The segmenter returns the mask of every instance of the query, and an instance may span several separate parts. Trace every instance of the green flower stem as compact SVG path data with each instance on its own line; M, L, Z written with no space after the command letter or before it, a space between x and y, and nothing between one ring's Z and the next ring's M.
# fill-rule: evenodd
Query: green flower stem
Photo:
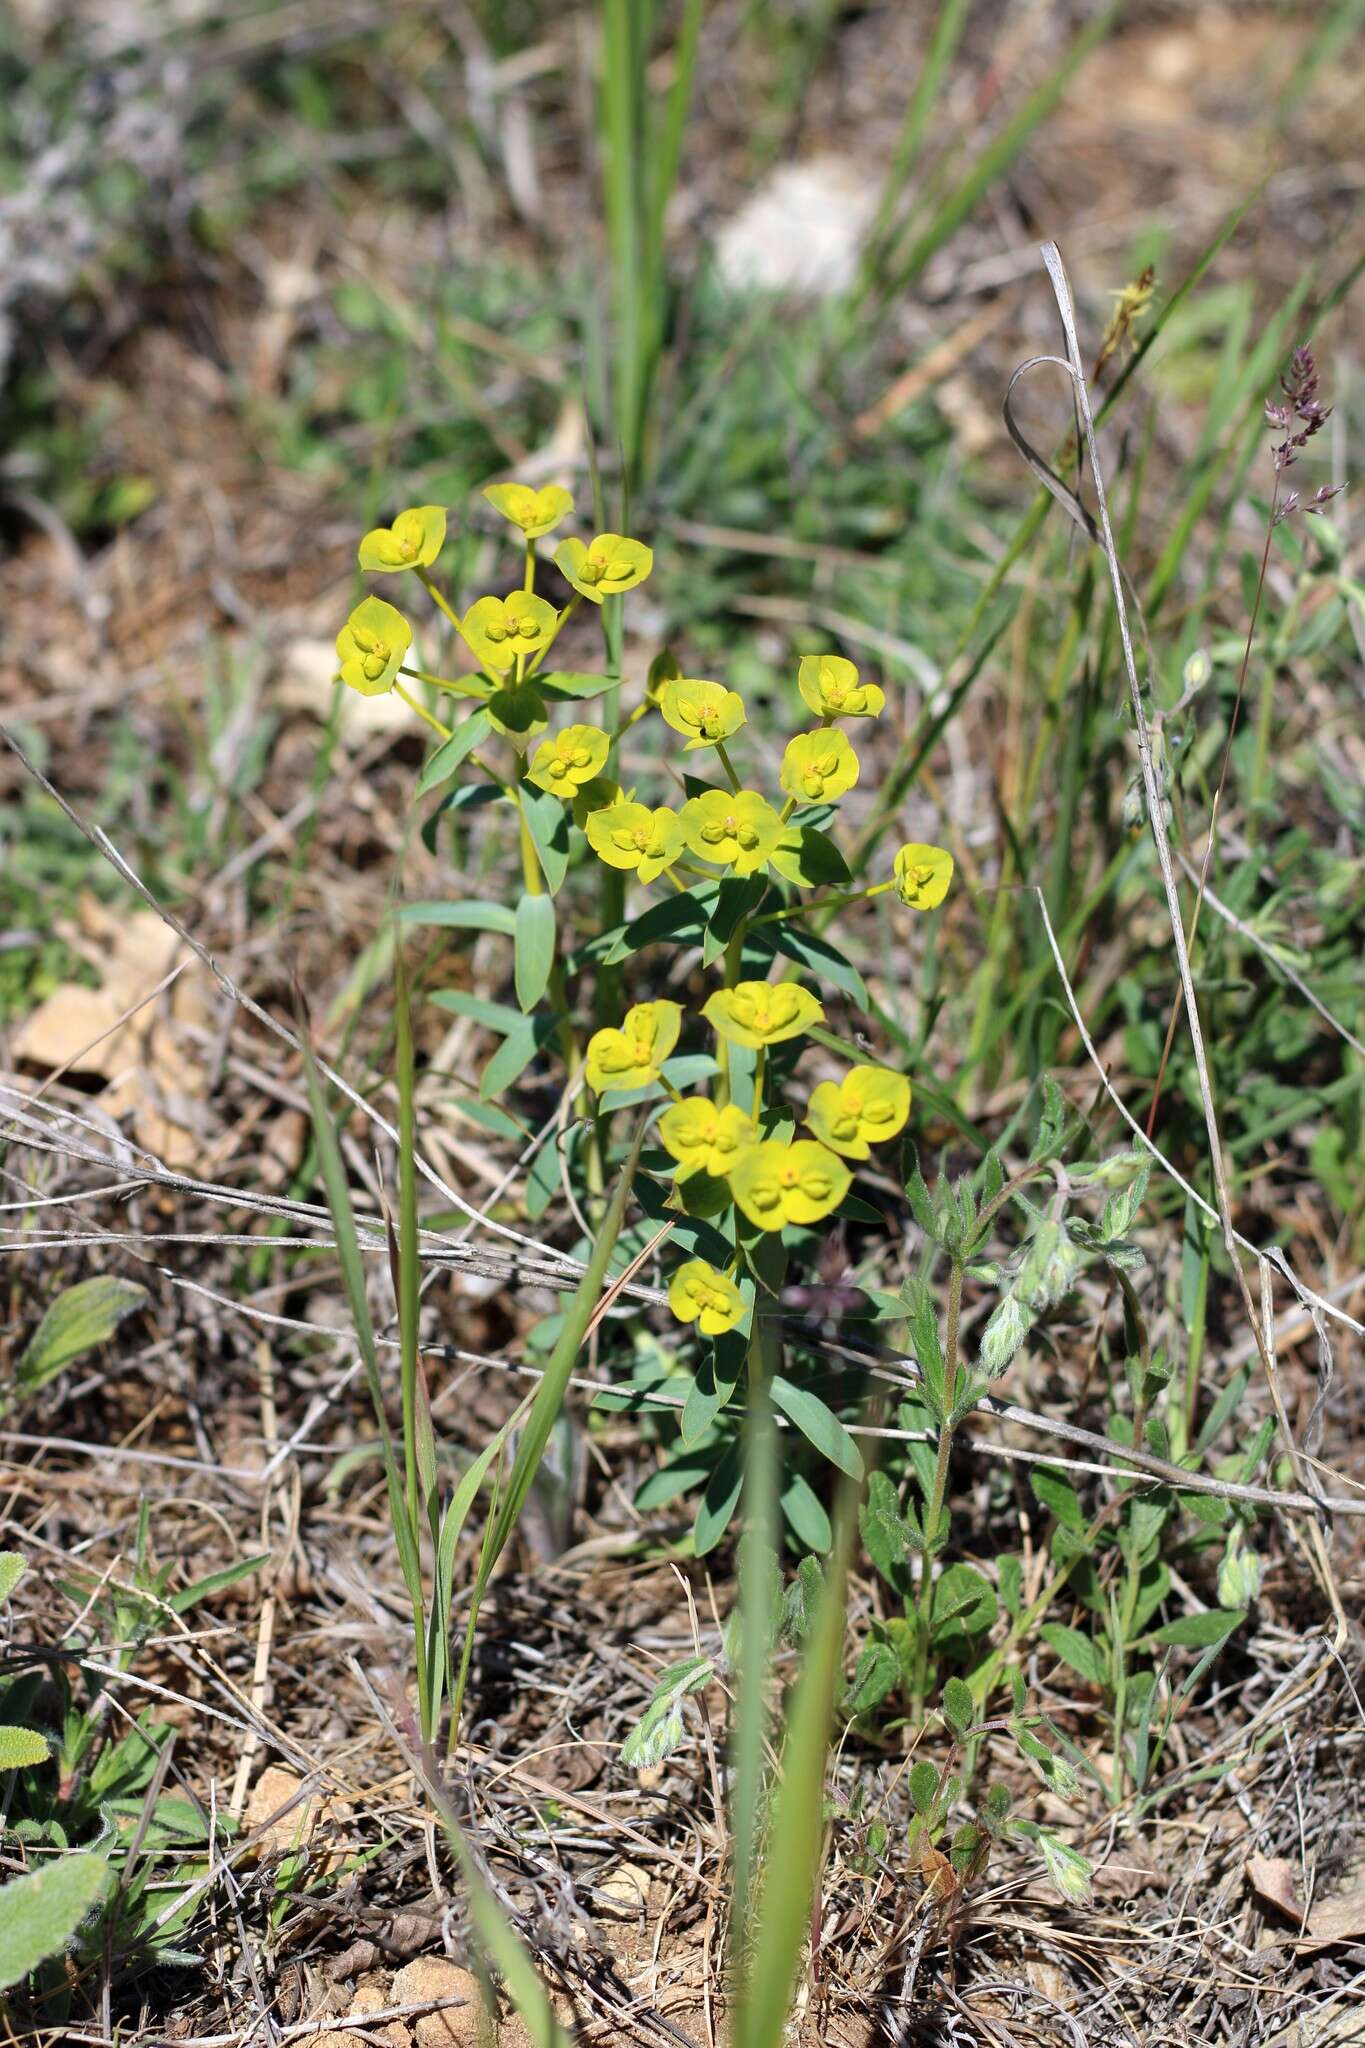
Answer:
M452 730L423 706L420 701L408 693L396 679L393 685L394 691L405 704L440 735L443 741L452 738Z
M545 644L531 660L526 672L526 679L534 676L562 630L583 600L580 594L576 594L559 614L554 627Z
M425 570L418 568L415 572L429 594L457 631L460 631L460 618Z
M400 668L400 674L453 694L486 702L492 692L479 684L447 678L406 666Z
M751 1118L751 1125L756 1134L759 1130L763 1105L763 1096L767 1047L762 1045L757 1049L753 1086L753 1098Z
M716 741L715 746L715 751L730 783L732 789L737 795L740 791L742 786L730 759L724 741Z
M536 558L534 542L528 538L526 542L523 589L528 595L534 592Z
M917 1598L919 1624L917 1632L913 1694L916 1719L921 1718L927 1689L927 1675L934 1579L933 1568L934 1547L947 1492L954 1428L946 1416L940 1420L936 1458L930 1496L924 1521L925 1545ZM946 1410L950 1416L956 1399L959 1373L959 1334L965 1263L961 1256L954 1258L950 1272L946 1329L944 1381Z
M860 889L847 891L831 896L822 897L809 902L800 902L764 914L751 920L754 927L794 917L806 917L825 910L834 911L854 903L866 901L893 890L896 885L892 879Z

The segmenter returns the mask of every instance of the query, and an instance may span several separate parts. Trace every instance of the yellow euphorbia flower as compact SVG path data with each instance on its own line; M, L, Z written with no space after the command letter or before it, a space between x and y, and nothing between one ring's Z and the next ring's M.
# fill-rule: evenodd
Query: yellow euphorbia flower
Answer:
M854 1065L840 1082L827 1081L819 1084L810 1097L805 1122L823 1144L848 1158L868 1159L871 1144L883 1142L899 1134L908 1119L911 1097L910 1083L905 1077L873 1064Z
M701 1010L716 1032L730 1042L755 1049L794 1038L824 1017L823 1004L808 990L793 982L740 981L734 988L715 992Z
M606 761L610 746L608 735L596 727L575 723L541 743L532 759L527 779L540 788L570 802L576 792L594 779Z
M738 876L752 873L764 866L781 844L783 829L777 813L759 793L745 790L735 794L711 789L683 804L680 816L688 848L705 861L732 868Z
M670 1106L660 1118L659 1135L665 1148L678 1165L678 1178L701 1172L721 1180L728 1175L742 1152L755 1142L752 1125L746 1113L734 1105L721 1108L704 1097L692 1097Z
M597 535L588 545L577 539L566 539L555 551L554 560L566 579L579 594L599 604L606 596L619 594L636 586L649 575L653 559L652 550L641 542L613 533Z
M395 607L376 597L367 597L352 612L335 640L342 682L366 696L375 696L390 691L413 636L408 622Z
M746 1313L744 1300L734 1280L700 1259L693 1259L678 1268L671 1278L668 1289L668 1305L673 1316L682 1323L697 1322L702 1336L717 1336L735 1327Z
M812 711L823 717L856 716L875 717L883 710L885 703L884 691L877 685L860 683L856 666L846 658L829 655L803 657L798 669L798 688L802 698Z
M651 882L680 856L684 846L683 826L677 814L667 807L650 808L634 801L619 801L597 811L587 820L586 833L590 844L603 862L618 869L635 870L642 882Z
M833 801L851 789L858 781L860 765L858 757L845 736L837 730L827 729L802 734L793 738L785 748L780 778L782 789L798 803Z
M444 543L446 528L446 511L438 505L407 508L398 514L390 527L373 529L362 538L358 552L359 567L364 571L389 572L428 567L436 559Z
M659 695L660 708L667 725L686 736L685 752L724 742L745 723L745 706L739 694L714 681L678 677L664 682Z
M503 517L520 529L528 541L545 535L573 510L573 498L567 490L552 485L537 489L515 481L485 486L483 495Z
M730 1184L734 1199L747 1218L761 1229L776 1231L788 1224L814 1224L829 1215L842 1201L853 1179L843 1161L822 1145L808 1139L786 1143L768 1139L744 1152L731 1173Z
M460 632L482 666L503 673L511 669L519 656L535 655L548 645L559 616L553 606L543 599L518 589L504 599L486 595L471 605L460 624Z
M621 1027L599 1030L588 1040L585 1067L588 1084L598 1093L644 1087L658 1079L663 1063L676 1045L681 1029L682 1011L678 1003L663 999L635 1005L628 1011Z
M923 911L937 907L945 899L954 871L953 857L946 850L926 844L911 843L902 846L896 854L894 864L895 887L900 899L910 907Z

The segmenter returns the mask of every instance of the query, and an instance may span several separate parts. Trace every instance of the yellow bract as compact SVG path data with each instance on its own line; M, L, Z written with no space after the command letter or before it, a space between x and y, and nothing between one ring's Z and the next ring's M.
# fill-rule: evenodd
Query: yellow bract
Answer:
M807 1139L786 1143L769 1139L744 1152L731 1174L730 1185L735 1201L749 1220L761 1229L775 1231L789 1224L815 1224L833 1212L848 1191L852 1176L842 1160L824 1146Z
M856 716L874 717L883 710L885 703L884 691L877 685L860 683L856 666L846 658L829 655L803 657L798 669L798 688L802 698L812 711L823 717Z
M705 861L732 868L739 875L749 875L765 865L782 841L783 829L777 813L761 794L749 790L734 794L712 789L684 803L680 816L688 848Z
M911 843L902 846L896 854L894 864L895 887L900 899L910 907L923 911L937 907L945 899L954 871L953 857L944 849L920 843Z
M701 1011L721 1038L752 1049L775 1044L797 1036L824 1017L823 1005L810 991L792 982L741 981L733 988L713 993Z
M511 669L519 656L535 655L548 645L559 617L553 606L543 599L522 591L513 591L504 599L487 595L471 605L460 624L460 632L482 666L503 673Z
M653 558L651 548L637 541L614 533L603 533L587 544L577 539L567 539L555 550L554 559L561 572L577 592L595 603L635 587L649 575Z
M484 487L483 495L503 517L520 529L528 540L540 537L552 530L573 508L573 498L567 490L553 485L537 489L521 483L508 482Z
M737 693L714 681L677 677L664 682L659 694L660 709L667 725L686 736L685 752L716 744L727 739L744 724L746 716L744 702Z
M734 1280L700 1259L693 1259L680 1266L670 1280L668 1291L669 1308L676 1319L684 1323L696 1321L704 1336L717 1336L735 1327L746 1313L744 1300Z
M362 538L358 552L359 567L365 571L388 572L427 567L436 559L444 543L446 528L446 511L438 505L407 508L398 514L390 527L373 529Z
M704 1097L693 1097L668 1107L659 1121L659 1136L666 1150L677 1163L679 1178L702 1172L720 1180L728 1176L742 1152L755 1142L750 1118L734 1104L721 1108Z
M395 607L376 597L366 598L354 609L335 640L342 682L365 696L375 696L390 691L412 638L410 624Z
M610 746L608 735L596 727L576 723L562 730L536 748L526 779L544 790L570 802L577 791L593 780L606 761Z
M859 759L845 736L836 730L819 730L795 736L785 748L780 779L783 790L798 803L834 801L855 785L859 776Z
M909 1080L877 1065L855 1065L840 1082L826 1081L817 1086L810 1097L805 1122L823 1144L848 1158L865 1159L870 1156L870 1145L886 1141L899 1133L908 1119L911 1097Z
M685 845L681 820L669 807L651 808L633 801L619 801L595 812L586 822L587 840L602 861L615 868L637 871L641 882L650 882L679 857Z
M588 1041L585 1066L588 1083L599 1095L609 1090L627 1090L643 1087L657 1080L663 1064L677 1042L681 1029L682 1009L677 1003L663 999L635 1005L627 1012L621 1027L596 1031Z

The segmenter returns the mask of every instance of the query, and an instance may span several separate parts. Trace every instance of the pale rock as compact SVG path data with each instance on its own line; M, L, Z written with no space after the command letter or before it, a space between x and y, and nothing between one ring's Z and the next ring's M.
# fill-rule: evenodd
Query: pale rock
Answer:
M720 230L716 239L717 268L722 281L734 291L763 290L813 298L837 296L855 280L861 244L877 208L877 182L847 158L826 155L783 166L772 173Z

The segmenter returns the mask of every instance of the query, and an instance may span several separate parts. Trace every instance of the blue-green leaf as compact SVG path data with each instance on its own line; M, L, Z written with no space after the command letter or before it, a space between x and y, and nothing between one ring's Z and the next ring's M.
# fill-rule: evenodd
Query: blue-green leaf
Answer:
M419 799L450 778L491 730L487 709L480 707L456 727L450 738L441 744L426 763L417 782L415 794Z
M521 787L520 796L524 815L551 895L556 894L563 882L568 867L568 813L560 799L525 782Z
M398 912L399 921L407 925L490 931L510 936L515 930L515 912L506 905L492 902L464 901L451 903L433 902L418 902L401 906Z
M555 957L556 925L553 899L550 895L526 893L519 899L515 914L515 941L514 978L518 1001L524 1013L533 1010L545 993Z
M796 1386L780 1375L775 1375L771 1384L772 1401L824 1456L854 1479L862 1479L863 1460L852 1437L825 1402L807 1390Z

